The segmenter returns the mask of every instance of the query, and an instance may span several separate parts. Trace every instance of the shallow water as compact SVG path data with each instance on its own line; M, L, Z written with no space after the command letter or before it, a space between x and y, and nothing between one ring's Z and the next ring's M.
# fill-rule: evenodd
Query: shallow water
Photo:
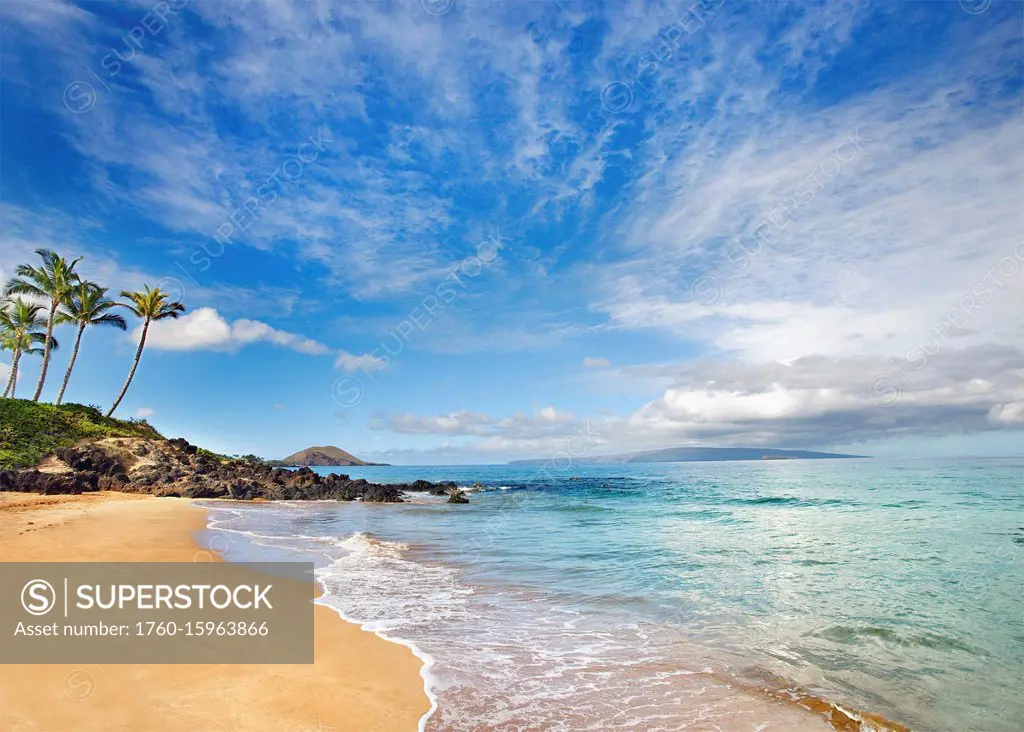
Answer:
M786 699L824 698L923 730L1020 731L1024 704L1024 459L972 460L861 460L656 464L576 467L580 480L550 469L500 467L346 468L350 475L388 482L424 478L483 484L468 506L450 506L423 495L406 504L258 504L215 509L209 545L231 558L304 555L316 558L327 604L383 635L409 642L432 660L428 683L438 707L424 726L429 730L514 729L772 730L829 729L824 717Z

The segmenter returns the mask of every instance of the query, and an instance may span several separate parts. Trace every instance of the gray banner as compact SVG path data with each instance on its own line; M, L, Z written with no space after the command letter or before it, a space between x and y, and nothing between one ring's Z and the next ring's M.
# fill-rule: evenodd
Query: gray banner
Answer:
M96 663L201 664L312 664L314 579L312 562L246 563L209 562L167 563L0 563L0 664Z

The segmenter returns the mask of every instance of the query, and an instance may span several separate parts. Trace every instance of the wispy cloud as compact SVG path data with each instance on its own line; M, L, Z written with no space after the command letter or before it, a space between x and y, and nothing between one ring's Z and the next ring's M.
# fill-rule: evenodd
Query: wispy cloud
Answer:
M186 319L153 327L155 349L239 351L257 342L312 355L330 355L343 380L382 369L384 343L497 225L512 240L451 308L419 330L403 359L429 350L457 380L486 379L478 359L499 355L544 360L546 371L574 390L565 400L581 416L595 394L636 398L587 423L610 444L641 448L694 440L789 445L903 435L1015 429L1019 426L1022 274L1008 274L1021 260L1024 125L1019 110L1024 51L1018 12L997 2L981 14L933 3L854 4L835 0L799 5L700 3L700 17L673 3L463 3L436 15L419 3L264 1L190 2L116 74L90 80L82 75L150 8L144 1L125 8L124 24L77 2L3 3L5 83L36 119L49 121L63 171L49 191L28 175L31 148L5 160L5 204L0 205L0 277L42 245L84 251L83 270L119 289L161 283L191 305ZM476 390L494 404L471 410L432 402L429 417L417 403L372 425L399 435L452 438L445 451L523 452L541 449L579 429L587 417L549 419L510 403L531 386L513 377L507 390ZM62 93L75 81L91 82L97 95L87 113L68 107ZM326 142L294 178L277 173L321 130ZM612 110L601 95L611 81L628 87L629 104ZM900 392L892 405L877 386ZM691 361L664 366L683 351Z

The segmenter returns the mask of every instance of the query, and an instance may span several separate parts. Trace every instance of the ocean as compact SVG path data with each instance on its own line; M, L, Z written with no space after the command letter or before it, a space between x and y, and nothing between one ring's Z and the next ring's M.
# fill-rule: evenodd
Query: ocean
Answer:
M409 503L212 504L206 545L229 560L314 559L327 606L386 638L409 645L425 660L424 683L434 707L420 724L424 730L771 730L886 729L881 717L915 730L1021 732L1024 707L1024 459L862 459L579 466L568 469L504 466L320 468L380 482L451 480L472 489L470 505L448 505L440 498L413 494Z

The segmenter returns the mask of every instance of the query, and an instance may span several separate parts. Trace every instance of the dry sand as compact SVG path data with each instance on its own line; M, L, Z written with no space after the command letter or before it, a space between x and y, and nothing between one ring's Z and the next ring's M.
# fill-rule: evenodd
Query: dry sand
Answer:
M327 732L416 729L418 720L429 708L420 677L420 663L407 648L385 641L346 622L328 608L315 607L315 663L311 665L92 665L0 665L0 729L4 732L156 731L207 732ZM111 493L59 496L0 493L0 557L5 561L190 561L210 558L195 542L194 533L205 527L204 511L185 500Z

